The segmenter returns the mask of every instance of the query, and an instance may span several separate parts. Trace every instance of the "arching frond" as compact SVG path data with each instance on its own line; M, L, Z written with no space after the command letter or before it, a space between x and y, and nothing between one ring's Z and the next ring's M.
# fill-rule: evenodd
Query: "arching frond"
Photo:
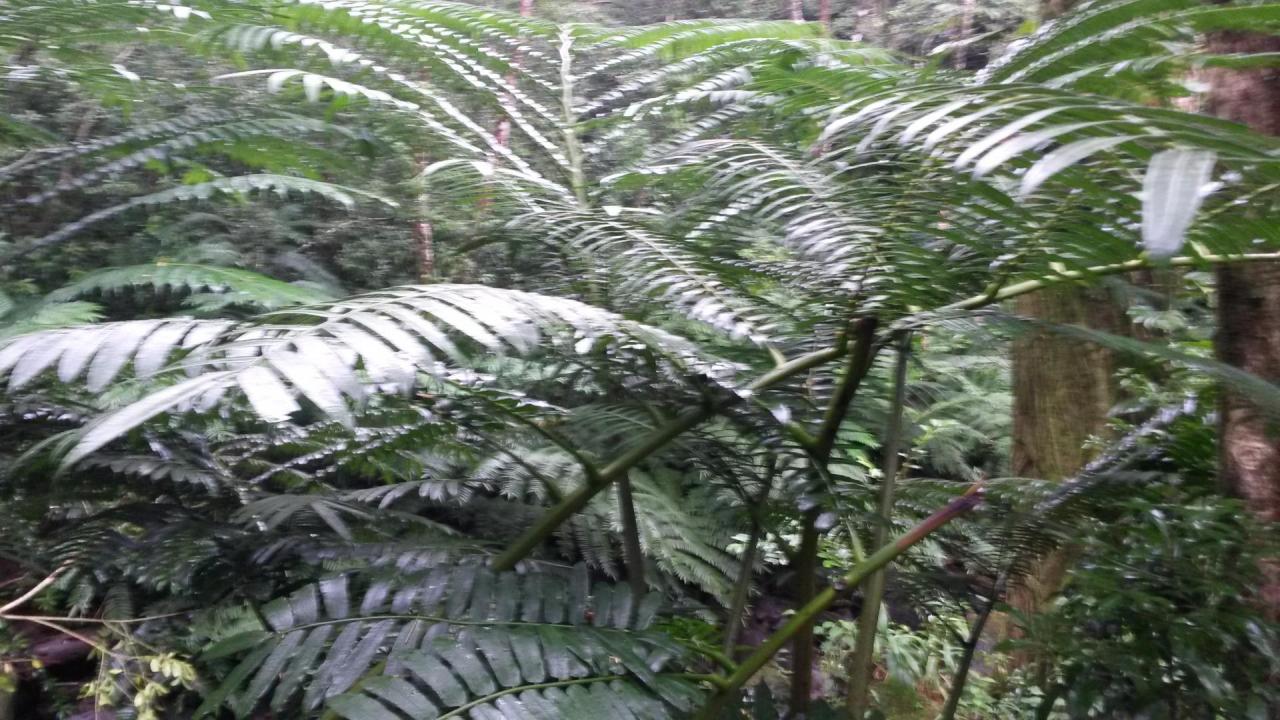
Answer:
M181 186L146 195L135 197L125 202L99 210L68 224L49 234L26 243L9 255L23 255L62 243L85 228L137 208L188 201L207 200L220 194L233 195L258 191L270 191L285 196L292 192L314 194L348 207L354 206L356 197L377 201L393 207L396 201L361 190L326 182L297 177L269 174L252 174L212 180L192 185Z
M232 654L244 657L209 696L197 717L217 711L225 702L240 718L267 704L275 711L327 709L344 718L392 717L397 713L483 712L493 717L521 717L521 708L542 708L556 715L593 708L615 717L667 717L688 706L697 691L685 680L660 673L679 649L657 632L647 631L661 600L651 595L636 606L627 589L591 583L581 566L567 576L541 571L525 574L495 573L473 565L444 565L421 576L362 582L341 575L310 585L262 609L270 626L229 637L205 651L206 662Z
M302 409L301 398L323 414L350 424L352 401L360 402L369 392L404 393L417 385L419 371L465 385L483 380L468 373L468 359L476 347L485 352L552 350L569 353L603 352L640 357L669 367L668 373L718 377L731 367L703 358L688 341L575 301L527 293L461 285L437 285L387 290L328 306L279 311L242 323L182 320L126 322L23 336L0 349L0 370L9 372L10 388L20 388L56 365L59 382L68 383L87 373L87 386L93 391L107 386L130 364L136 377L148 378L168 368L183 370L189 376L88 426L66 462L74 462L159 413L181 408L209 408L234 387L245 393L256 414L270 422L281 422Z
M1207 5L1183 0L1125 0L1116 2L1101 1L1084 4L1073 13L1045 25L1034 36L1013 43L1005 54L984 70L981 77L990 82L1046 82L1060 84L1087 77L1078 74L1082 69L1101 63L1113 63L1122 58L1128 63L1139 64L1154 55L1163 55L1174 42L1190 42L1197 33L1246 28L1258 31L1280 27L1280 7L1268 2L1246 2Z
M158 262L153 264L104 269L92 272L45 297L48 302L62 303L95 293L107 295L141 287L180 289L216 295L218 303L247 305L269 310L295 305L313 304L333 299L324 293L311 287L283 282L246 270L185 263Z

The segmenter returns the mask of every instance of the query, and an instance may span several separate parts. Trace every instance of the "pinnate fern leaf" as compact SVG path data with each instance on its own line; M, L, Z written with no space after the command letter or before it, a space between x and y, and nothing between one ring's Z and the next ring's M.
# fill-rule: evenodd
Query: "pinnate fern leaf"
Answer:
M325 415L350 425L353 407L371 393L404 393L416 386L423 371L451 383L474 384L485 380L468 369L489 353L551 351L574 356L607 348L611 360L633 356L665 367L667 376L696 375L722 380L732 367L701 355L689 341L574 300L472 285L440 285L394 288L329 305L280 310L241 323L179 319L120 322L20 336L0 348L0 374L8 374L10 390L22 388L56 366L58 382L66 384L85 376L88 389L96 391L117 380L130 365L136 377L146 379L165 369L190 376L91 422L64 462L70 465L159 413L175 410L207 410L235 388L244 394L257 415L270 423L286 420L306 402Z
M667 717L674 708L687 709L697 692L687 681L660 673L680 651L668 638L649 629L662 599L654 594L636 604L627 588L592 583L581 565L568 575L548 572L497 573L475 565L442 565L421 576L363 583L351 576L337 576L303 588L263 608L269 627L227 637L205 651L206 662L233 655L242 658L196 714L209 715L225 704L242 718L264 704L279 712L326 708L343 718L392 717L439 717L452 712L487 717L521 717L519 709L590 707L599 709L632 706L640 717Z
M319 303L333 298L318 290L308 287L284 282L246 270L197 264L160 261L155 263L123 267L107 268L89 273L75 282L49 294L45 300L52 302L66 302L93 293L111 294L140 287L183 289L194 292L203 291L217 294L228 304L245 304L269 310L295 305Z

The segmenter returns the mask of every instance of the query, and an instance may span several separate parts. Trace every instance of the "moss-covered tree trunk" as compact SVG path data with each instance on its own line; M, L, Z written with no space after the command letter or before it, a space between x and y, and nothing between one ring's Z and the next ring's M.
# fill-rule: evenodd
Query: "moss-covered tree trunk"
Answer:
M1280 381L1280 263L1223 266L1217 272L1219 328L1215 343L1219 359L1276 383ZM1264 523L1280 523L1280 430L1246 397L1224 391L1220 419L1220 474L1227 491L1243 499ZM1216 69L1205 72L1210 86L1206 110L1220 117L1236 121L1268 135L1280 135L1280 71L1273 67L1238 70ZM1216 54L1280 52L1280 36L1249 32L1225 31L1212 34L1208 39L1209 52ZM1280 559L1271 559L1263 565L1264 581L1257 598L1273 621L1280 619Z

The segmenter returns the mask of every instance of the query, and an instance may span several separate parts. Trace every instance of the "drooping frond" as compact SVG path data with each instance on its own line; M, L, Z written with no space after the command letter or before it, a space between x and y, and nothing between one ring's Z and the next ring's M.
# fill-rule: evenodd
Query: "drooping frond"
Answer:
M1082 84L1087 90L1091 81L1102 82L1101 89L1109 89L1106 77L1097 77L1096 68L1111 68L1111 75L1131 68L1138 70L1152 57L1170 58L1169 49L1180 42L1190 46L1196 35L1214 31L1247 28L1257 32L1280 27L1280 7L1273 3L1255 2L1206 4L1183 0L1124 0L1117 2L1100 1L1084 4L1069 15L1047 24L1031 37L1013 43L1005 54L995 60L979 76L987 82L1036 82L1057 85ZM1259 56L1257 62L1270 63L1275 60ZM1192 52L1183 52L1180 57L1192 59ZM1246 58L1234 58L1238 62L1247 62Z
M143 287L151 287L157 289L184 290L202 294L194 298L203 309L216 305L244 305L270 310L295 305L314 304L333 299L323 292L306 286L287 283L241 269L162 261L152 264L102 269L92 272L46 296L46 301L60 303L95 294L109 295Z
M734 336L763 340L769 332L769 317L747 296L726 285L710 267L679 238L650 227L645 211L611 206L602 212L584 210L573 205L558 205L517 219L517 227L535 229L551 247L563 247L609 262L624 291L649 295L672 302L689 317L727 331Z
M98 154L123 146L151 140L139 149L111 158L89 170L75 173L61 179L52 187L19 199L18 205L39 205L60 194L89 187L101 181L140 167L206 146L222 146L262 138L329 133L351 140L361 140L360 135L351 129L337 124L299 116L240 118L247 114L243 111L233 112L210 111L197 113L129 131L116 136L86 141L64 148L52 148L29 161L0 170L0 179L10 179L6 175L28 174L56 163L63 163L74 158Z
M229 655L244 656L203 705L197 716L216 712L224 703L242 718L264 704L281 713L297 707L305 713L323 707L346 719L368 718L475 712L491 717L524 717L521 711L565 717L591 708L612 717L667 717L689 706L697 691L686 681L661 671L681 651L661 634L647 630L662 599L654 594L635 605L628 589L591 583L581 565L567 576L551 572L501 573L466 564L440 566L423 575L364 581L341 575L304 588L263 608L269 626L225 638L205 653L206 662Z
M355 206L356 197L379 202L395 207L396 201L358 189L306 178L269 174L252 174L212 180L192 185L186 185L132 198L128 201L95 211L44 236L30 241L10 252L10 257L20 256L62 243L85 228L137 208L188 201L207 200L221 194L231 195L267 191L286 197L293 192L317 195L347 207Z
M229 391L239 387L258 416L269 422L281 422L303 409L299 400L344 423L352 422L351 402L361 402L369 392L405 393L419 384L418 373L426 372L450 383L469 384L485 381L467 369L475 347L486 352L553 350L570 355L598 351L664 366L667 377L719 377L733 368L702 357L688 341L575 301L523 292L462 285L437 285L391 289L330 305L279 311L240 323L178 319L133 321L22 336L0 349L0 370L9 373L10 388L22 388L56 365L59 383L70 383L85 375L89 390L102 390L132 364L134 377L145 379L174 368L190 376L100 419L86 429L66 462L76 461L157 414L179 408L209 408Z

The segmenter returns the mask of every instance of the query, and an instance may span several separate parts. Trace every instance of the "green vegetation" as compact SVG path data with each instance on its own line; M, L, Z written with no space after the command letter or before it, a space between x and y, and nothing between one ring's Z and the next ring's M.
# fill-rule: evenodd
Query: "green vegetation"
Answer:
M0 720L23 718L818 718L1264 718L1280 709L1274 520L1265 430L1280 409L1280 375L1264 339L1280 335L1280 289L1253 278L1280 261L1280 141L1232 108L1273 84L1280 4L1118 0L1038 10L1001 1L937 6L910 0L871 7L562 3L504 8L429 0L53 1L0 7L0 51L6 56L0 160ZM1228 288L1259 299L1243 335Z

